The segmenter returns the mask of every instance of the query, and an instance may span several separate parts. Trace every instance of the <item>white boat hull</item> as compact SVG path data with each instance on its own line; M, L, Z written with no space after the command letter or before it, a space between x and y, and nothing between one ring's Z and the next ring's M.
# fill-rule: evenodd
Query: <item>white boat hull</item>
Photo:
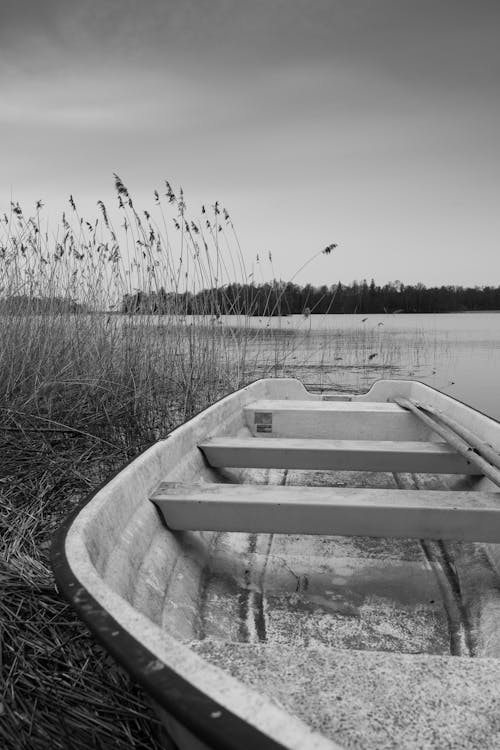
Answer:
M53 557L59 584L99 639L151 694L178 744L190 747L322 748L351 747L497 747L500 710L500 599L497 586L498 549L495 508L500 495L491 481L465 469L454 456L443 459L442 442L412 415L386 401L396 395L418 398L441 409L492 445L500 445L500 424L456 401L414 381L380 381L367 393L332 410L295 380L263 380L227 397L149 449L97 492L61 533ZM409 471L417 449L383 468L294 468L293 459L289 468L211 466L198 446L230 437L236 440L303 440L415 441L429 446L430 472ZM490 497L493 515L483 526L486 535L482 541L455 533L428 532L421 542L420 529L402 510L370 519L371 506L401 489L409 501L430 490L465 502L467 495ZM151 499L164 482L216 487L254 483L255 504L242 519L233 501L232 526L224 527L225 509L209 512L201 522L203 497L193 500L191 509L180 503L184 521L168 524ZM317 513L318 493L327 500L329 489L340 494L344 486L359 497L361 505L342 527L330 508ZM300 500L294 517L279 499L289 487ZM304 423L287 403L304 402L309 416ZM314 496L309 513L299 505ZM374 447L365 445L360 449L373 458ZM463 516L462 529L470 529L471 521ZM214 494L220 507L224 491ZM264 498L272 494L273 512ZM363 503L369 505L363 527Z

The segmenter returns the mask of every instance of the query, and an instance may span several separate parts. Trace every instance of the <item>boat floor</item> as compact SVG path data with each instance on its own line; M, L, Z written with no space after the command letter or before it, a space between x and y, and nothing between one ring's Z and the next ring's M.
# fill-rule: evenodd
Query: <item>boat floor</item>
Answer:
M481 545L391 538L215 533L197 593L196 622L189 645L195 652L306 721L309 726L348 748L392 748L407 747L492 748L500 746L500 661L500 635L497 627L500 599L498 580ZM474 486L474 477L395 475L390 473L256 470L224 470L219 473L222 481L318 486L347 486L416 489L424 482L426 489L468 490ZM166 594L163 624L169 629L176 626L166 613L175 611L175 599ZM179 542L189 545L189 532L178 532Z
M299 717L313 729L335 740L341 747L386 750L397 748L425 748L481 750L500 747L500 663L495 659L473 659L341 650L321 647L296 648L273 644L259 643L245 644L208 639L190 644L195 652L260 693L272 696L272 700L289 712Z

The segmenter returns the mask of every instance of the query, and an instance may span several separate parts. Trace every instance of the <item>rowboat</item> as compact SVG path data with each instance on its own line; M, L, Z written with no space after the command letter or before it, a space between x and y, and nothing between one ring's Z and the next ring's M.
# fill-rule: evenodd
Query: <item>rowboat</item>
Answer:
M59 530L53 546L53 566L58 586L97 639L147 692L166 728L165 747L200 749L321 750L337 748L496 748L500 746L500 423L423 383L407 380L380 380L366 394L323 396L309 392L295 379L262 379L220 400L144 452L97 491Z

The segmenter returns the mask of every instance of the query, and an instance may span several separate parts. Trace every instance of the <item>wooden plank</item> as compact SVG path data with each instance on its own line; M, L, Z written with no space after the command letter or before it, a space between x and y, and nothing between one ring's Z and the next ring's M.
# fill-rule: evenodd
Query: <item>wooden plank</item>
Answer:
M286 400L262 400L247 405L244 409L246 424L254 436L268 435L287 438L303 438L395 440L428 440L431 433L415 416L396 404L385 402L308 401Z
M415 441L369 441L279 438L272 437L246 438L217 437L198 444L210 465L214 467L263 468L330 470L384 471L455 474L475 474L478 470L446 443Z
M230 532L303 534L340 535L464 540L500 543L500 493L401 490L291 486L163 483L151 499L160 509L168 526L173 530L207 530Z

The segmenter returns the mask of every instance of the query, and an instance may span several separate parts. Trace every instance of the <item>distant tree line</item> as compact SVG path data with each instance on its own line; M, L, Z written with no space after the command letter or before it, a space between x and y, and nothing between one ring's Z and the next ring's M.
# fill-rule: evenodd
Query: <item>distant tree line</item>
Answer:
M87 308L70 298L53 296L39 297L28 295L11 295L0 300L0 313L9 314L56 314L85 312Z
M122 302L122 313L181 314L209 314L213 315L236 314L267 316L310 313L319 314L344 313L348 314L391 313L432 313L500 310L500 286L470 287L453 286L427 287L422 284L406 285L399 281L390 282L380 287L372 278L370 284L365 280L344 284L324 285L317 287L309 284L302 286L288 282L277 281L260 284L229 284L222 287L204 290L197 293L185 292L167 292L163 289L149 293L139 291L124 296Z

